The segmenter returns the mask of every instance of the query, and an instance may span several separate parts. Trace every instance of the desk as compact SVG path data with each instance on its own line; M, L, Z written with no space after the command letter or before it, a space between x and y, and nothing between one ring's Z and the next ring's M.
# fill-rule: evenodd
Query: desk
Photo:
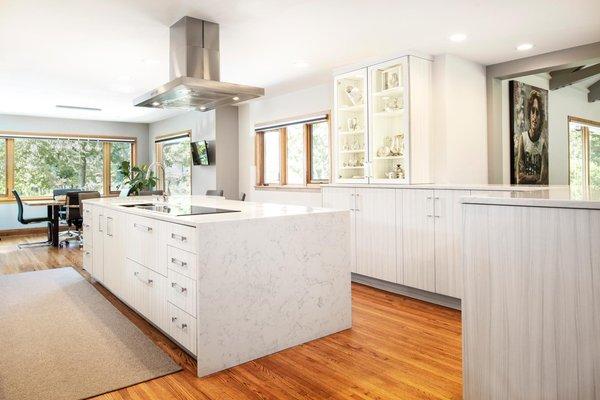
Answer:
M22 202L29 206L46 206L47 208L48 216L51 220L48 230L48 238L51 243L53 247L58 247L59 243L59 211L61 206L65 206L65 200L57 200L50 199L46 200L26 200Z

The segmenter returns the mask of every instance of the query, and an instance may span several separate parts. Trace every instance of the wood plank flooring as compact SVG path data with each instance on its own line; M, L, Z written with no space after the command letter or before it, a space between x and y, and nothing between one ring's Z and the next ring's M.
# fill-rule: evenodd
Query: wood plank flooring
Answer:
M177 362L183 367L184 371L99 396L97 400L243 399L460 399L462 391L460 312L357 284L352 285L353 305L353 328L339 333L256 360L204 378L195 377L196 362L167 338L117 299L97 282L95 287L113 304ZM73 266L89 280L89 276L82 268L82 253L78 248L56 249L47 247L17 250L16 243L44 240L42 236L10 236L0 240L0 275L66 266Z

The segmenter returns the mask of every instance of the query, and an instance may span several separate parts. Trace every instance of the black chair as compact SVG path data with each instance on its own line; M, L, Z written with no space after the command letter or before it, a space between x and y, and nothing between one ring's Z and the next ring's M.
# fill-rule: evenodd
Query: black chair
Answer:
M17 245L17 248L22 249L20 248L30 247L47 246L51 245L51 239L50 235L51 229L51 219L47 216L43 217L27 218L24 217L24 210L23 203L17 191L13 189L12 193L14 196L17 204L18 210L17 219L20 223L25 225L35 223L39 223L46 222L48 225L48 240L43 242L22 243Z
M221 197L224 195L224 191L222 190L207 190L206 192L206 196L216 196Z
M62 247L72 241L76 241L83 245L82 241L83 237L82 233L83 219L82 207L83 208L82 200L93 198L100 198L100 193L96 191L81 191L79 192L71 192L67 193L67 222L69 226L69 232L66 239L63 240L58 244ZM75 232L71 232L70 228L74 226L75 228Z
M82 189L76 188L61 188L57 189L53 189L53 197L55 200L57 196L63 196L67 194L69 192L78 192L82 191ZM59 212L59 219L63 221L67 220L66 219L66 207L60 207Z
M242 192L241 195L240 201L245 201L246 197L246 193Z

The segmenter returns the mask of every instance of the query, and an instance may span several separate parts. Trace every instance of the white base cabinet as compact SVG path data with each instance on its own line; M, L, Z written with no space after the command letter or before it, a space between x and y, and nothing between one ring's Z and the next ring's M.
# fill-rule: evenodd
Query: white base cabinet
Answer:
M397 221L396 229L402 238L398 245L402 250L402 256L397 262L402 265L402 279L397 280L398 283L424 290L435 292L435 285L434 232L433 201L434 190L409 189L411 190L396 190L397 203L399 203L402 219Z
M95 205L88 205L88 214L84 214L84 223L87 234L85 238L84 251L84 267L94 278L141 315L167 334L193 354L196 355L196 274L198 269L195 249L197 241L195 228L138 216Z
M355 195L355 212L356 272L362 275L370 276L378 279L395 282L397 278L396 259L395 202L394 191L383 189L357 189Z
M462 298L462 209L461 198L472 194L480 194L485 192L462 189L399 188L395 187L385 188L349 187L323 187L323 207L330 208L351 210L351 254L352 272L366 276L456 298ZM508 196L511 191L504 191Z

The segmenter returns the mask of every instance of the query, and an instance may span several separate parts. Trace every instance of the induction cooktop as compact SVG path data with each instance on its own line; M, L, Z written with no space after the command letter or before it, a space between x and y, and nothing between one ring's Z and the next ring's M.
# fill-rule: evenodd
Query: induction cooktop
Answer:
M172 205L162 204L142 203L144 204L124 204L123 207L133 207L146 210L179 216L202 215L215 214L239 212L241 210L233 210L191 205L186 205L176 204Z
M192 206L174 207L174 210L177 216L201 215L206 214L214 214L227 213L240 212L240 210L235 210L223 209L211 207L198 206L190 205Z

